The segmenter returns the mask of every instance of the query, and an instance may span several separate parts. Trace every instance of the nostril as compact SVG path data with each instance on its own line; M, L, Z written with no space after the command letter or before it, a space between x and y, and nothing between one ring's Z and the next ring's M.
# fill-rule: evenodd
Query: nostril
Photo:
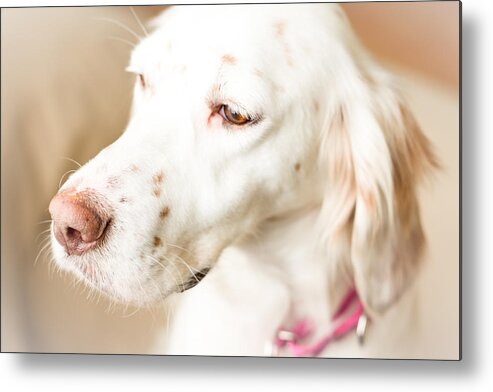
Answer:
M68 239L73 240L77 240L81 239L81 233L77 230L71 227L67 227L65 231L65 237Z

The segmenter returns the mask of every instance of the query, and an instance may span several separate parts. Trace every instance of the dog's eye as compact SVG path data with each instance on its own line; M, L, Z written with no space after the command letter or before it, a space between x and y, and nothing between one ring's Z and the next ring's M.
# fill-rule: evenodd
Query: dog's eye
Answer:
M246 115L244 115L228 106L229 105L222 105L220 108L219 113L223 118L224 119L230 123L236 125L245 125L251 122L252 122L252 118Z

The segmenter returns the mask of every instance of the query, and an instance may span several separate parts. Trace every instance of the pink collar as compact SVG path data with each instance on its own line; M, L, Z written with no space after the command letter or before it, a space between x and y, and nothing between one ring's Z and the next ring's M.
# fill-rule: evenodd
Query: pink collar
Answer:
M355 304L354 310L347 315L329 334L312 344L301 344L300 342L311 335L314 330L313 325L307 319L303 319L295 324L291 329L286 329L282 327L278 330L276 337L271 345L271 356L277 356L281 348L287 347L295 357L310 357L317 356L332 342L342 338L350 332L355 330L361 345L362 344L368 319L364 312L364 308L354 288L345 297L331 320L335 321L347 313L347 311L352 304Z

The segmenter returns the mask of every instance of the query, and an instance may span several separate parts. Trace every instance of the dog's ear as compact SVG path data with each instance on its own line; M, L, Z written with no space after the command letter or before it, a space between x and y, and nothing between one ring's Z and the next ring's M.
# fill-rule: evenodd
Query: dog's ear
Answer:
M327 183L321 215L324 227L324 239L328 241L333 261L350 273L361 299L369 311L379 313L383 311L397 299L413 279L422 254L425 240L421 223L416 191L416 186L428 170L438 165L429 142L394 88L386 82L380 82L360 73L353 81L354 89L340 100L328 115L321 146L320 161L327 173Z

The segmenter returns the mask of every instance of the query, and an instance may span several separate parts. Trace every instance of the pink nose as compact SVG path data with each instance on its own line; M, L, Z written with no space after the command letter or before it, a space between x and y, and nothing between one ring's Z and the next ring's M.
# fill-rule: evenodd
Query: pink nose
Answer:
M71 188L57 194L50 202L49 210L53 220L54 234L58 243L63 246L69 255L81 255L89 250L94 248L101 242L104 233L108 225L109 217L107 213L102 213L101 204L97 199L94 193L86 191L76 192Z

